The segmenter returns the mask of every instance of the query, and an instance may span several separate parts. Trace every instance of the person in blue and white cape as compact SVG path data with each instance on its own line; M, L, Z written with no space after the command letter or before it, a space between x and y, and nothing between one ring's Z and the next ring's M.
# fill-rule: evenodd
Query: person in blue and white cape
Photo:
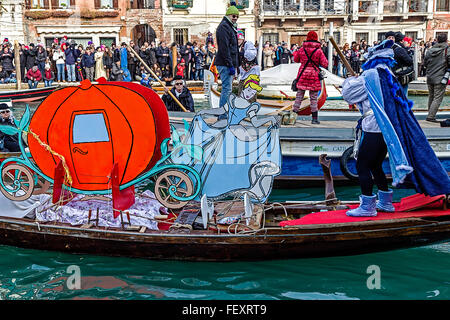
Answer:
M357 161L356 165L361 187L360 206L347 212L347 216L376 216L378 211L394 212L396 208L392 204L393 190L388 188L388 183L382 165L387 153L389 153L389 161L394 187L401 188L413 186L418 193L433 196L450 193L450 180L440 161L436 156L412 111L413 103L406 97L402 88L390 70L395 63L392 47L394 41L386 40L377 46L371 47L366 55L367 62L362 66L363 72L360 76L347 78L344 82L342 88L343 98L350 104L357 104L362 114L361 128L362 132L360 142L355 144L355 150ZM373 194L373 188L374 182L378 188L378 195Z

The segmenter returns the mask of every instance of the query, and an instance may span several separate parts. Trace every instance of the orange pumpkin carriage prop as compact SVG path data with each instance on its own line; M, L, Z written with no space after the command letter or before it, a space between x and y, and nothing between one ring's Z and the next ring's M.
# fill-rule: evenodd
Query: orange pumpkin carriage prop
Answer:
M108 194L112 191L123 192L132 189L134 198L134 185L148 178L158 175L155 186L155 196L167 208L180 208L197 196L201 187L199 174L188 166L172 164L170 160L171 153L167 152L170 135L169 117L164 104L157 94L152 90L137 84L122 82L108 82L102 78L97 85L91 84L89 80L84 80L79 87L68 87L57 90L46 98L37 109L30 120L28 107L18 126L17 132L27 132L30 154L26 153L21 141L22 157L10 158L3 161L0 167L2 193L11 200L24 200L35 194L42 193L52 182L55 202L55 186L60 184L63 190L83 194Z

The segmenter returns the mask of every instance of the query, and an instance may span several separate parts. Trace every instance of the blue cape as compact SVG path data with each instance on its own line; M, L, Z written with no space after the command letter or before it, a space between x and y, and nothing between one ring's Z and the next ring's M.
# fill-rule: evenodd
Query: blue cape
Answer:
M418 193L422 193L426 195L433 196L450 193L450 179L446 171L432 149L423 131L411 110L412 104L407 98L401 89L398 82L387 69L381 68L377 68L379 79L380 87L383 97L385 111L395 131L402 146L408 162L414 169L398 187L408 187L412 184Z

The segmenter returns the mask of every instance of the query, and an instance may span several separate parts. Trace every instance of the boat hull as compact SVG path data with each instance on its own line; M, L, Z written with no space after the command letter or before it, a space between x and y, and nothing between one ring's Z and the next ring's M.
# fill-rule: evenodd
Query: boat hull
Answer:
M36 88L37 89L19 90L15 91L15 90L0 92L0 100L10 100L13 102L31 102L45 99L49 95L59 87L55 86L50 86L52 87Z
M232 261L286 259L358 254L422 245L450 238L450 220L401 219L379 222L371 221L346 224L305 226L268 232L254 235L202 234L170 234L159 231L143 234L135 232L104 230L93 230L54 225L40 225L34 222L26 222L21 219L0 218L0 244L33 249L57 251L69 253L170 260L205 261Z

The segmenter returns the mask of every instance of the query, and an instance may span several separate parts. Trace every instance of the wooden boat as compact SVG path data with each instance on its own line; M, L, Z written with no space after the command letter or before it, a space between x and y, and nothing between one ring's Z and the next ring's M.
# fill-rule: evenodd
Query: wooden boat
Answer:
M0 100L10 100L14 103L15 102L31 102L45 99L48 95L58 88L58 86L51 86L49 87L45 87L32 89L14 90L4 91L0 92Z
M337 204L294 202L279 204L269 204L259 207L255 206L253 218L248 227L244 222L233 225L216 225L213 218L225 208L229 208L228 212L234 214L244 211L241 202L233 202L231 208L228 202L216 203L214 216L211 220L207 231L195 224L174 225L169 230L153 230L125 225L121 228L96 227L93 223L81 226L73 226L57 222L39 222L31 219L0 217L0 244L43 250L50 250L71 253L172 260L209 261L262 260L317 257L356 254L422 245L450 238L450 210L445 207L449 199L444 199L444 206L440 204L440 208L428 209L419 209L413 212L400 212L388 215L386 219L361 219L356 222L317 224L308 224L280 227L280 221L300 218L321 210L347 210L350 204L345 203Z

